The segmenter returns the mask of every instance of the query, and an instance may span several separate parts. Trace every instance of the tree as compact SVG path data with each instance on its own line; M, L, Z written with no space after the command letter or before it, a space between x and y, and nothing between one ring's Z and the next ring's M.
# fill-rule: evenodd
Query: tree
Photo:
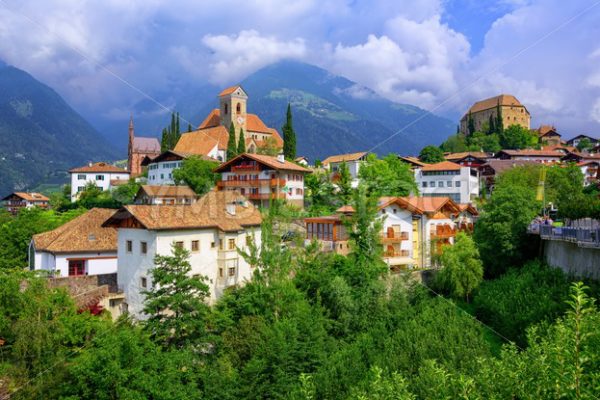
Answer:
M292 121L292 117L291 106L289 102L288 105L286 115L286 121L282 128L283 136L284 143L283 148L284 155L286 159L293 160L296 158L296 135L293 126Z
M189 122L188 125L187 132L192 132L192 126Z
M436 275L436 284L452 296L458 298L464 298L468 303L470 294L478 287L483 278L483 268L477 248L471 237L460 231L455 237L455 241L453 245L444 247L440 259L443 268Z
M406 196L412 193L418 193L417 187L413 172L408 164L400 160L398 156L394 154L389 154L383 159L379 159L373 154L369 154L366 160L361 166L359 170L359 180L365 184L370 195L375 196Z
M238 155L235 134L235 128L233 123L231 123L229 130L229 135L228 139L226 157L226 161L228 161L234 158Z
M336 183L338 188L338 194L342 204L344 205L349 204L352 192L352 177L349 170L348 166L345 161L340 164L338 175L338 179Z
M239 138L237 150L237 153L240 154L246 153L246 148L245 137L244 133L243 128L240 128Z
M161 151L165 151L174 149L181 135L180 124L180 117L178 112L171 114L171 120L170 125L162 130L161 139Z
M182 166L173 171L173 179L177 185L185 184L192 188L196 194L201 195L206 194L216 183L219 178L219 174L213 172L219 163L206 160L204 160L197 156L191 156L182 161Z
M472 117L471 112L469 111L467 123L467 127L468 135L472 135L475 131L475 127L473 118Z
M503 149L523 149L536 144L537 142L537 138L530 131L523 127L517 124L513 124L499 134L499 138L500 144Z
M114 200L122 204L132 204L138 192L141 185L135 178L130 178L128 182L124 185L117 186L112 192L112 196Z
M268 138L264 140L263 145L257 148L257 154L267 155L272 156L276 156L280 153L280 149L276 141L273 137L268 137Z
M195 343L201 343L205 334L206 319L209 314L210 309L206 302L210 295L210 290L206 282L207 278L199 275L191 275L191 266L189 260L189 251L173 243L172 248L172 255L165 256L157 255L154 260L155 267L150 270L151 282L151 289L143 292L145 296L144 313L149 316L145 323L145 327L158 342L177 348L182 348Z
M580 152L585 151L583 150L588 150L593 147L593 146L590 140L586 137L583 137L578 143L576 147Z
M305 198L307 199L308 205L307 209L310 215L326 215L331 213L339 206L335 201L336 197L334 193L335 189L326 171L316 171L313 173L305 176Z
M467 144L465 135L461 134L462 133L458 133L450 136L440 145L441 150L444 152L454 153L463 152L467 151Z
M428 163L434 163L441 162L445 160L443 152L438 146L428 145L422 149L419 155L419 159L423 162Z
M500 102L499 99L496 108L496 120L495 124L496 134L501 135L504 129L504 125L501 106L500 107Z
M472 135L467 138L466 142L468 146L468 151L482 151L494 153L502 149L500 145L498 135L496 134L485 134L482 132L477 131Z
M486 133L489 135L491 134L495 134L496 133L495 120L492 114L490 114L488 124L488 129Z

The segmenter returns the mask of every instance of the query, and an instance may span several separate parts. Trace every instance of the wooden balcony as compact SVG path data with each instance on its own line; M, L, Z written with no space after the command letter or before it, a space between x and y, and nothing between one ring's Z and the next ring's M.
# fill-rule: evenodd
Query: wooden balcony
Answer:
M260 165L256 164L239 164L241 165L232 166L231 169L232 172L247 172L260 171Z
M285 193L249 193L244 195L251 200L263 200L280 199L284 200L286 197L285 198Z
M456 229L455 229L449 225L439 225L434 228L432 226L431 235L430 233L431 239L445 239L454 237L456 234Z
M409 250L402 250L398 251L396 250L394 251L385 251L384 253L384 257L410 257L410 253Z
M286 182L284 179L270 178L272 179L264 179L242 180L224 180L217 183L218 188L221 189L227 187L231 188L242 187L246 188L249 187L263 187L267 186L272 187L280 186L281 187L285 186Z
M381 242L384 243L399 243L403 241L408 240L409 235L408 232L393 232L389 231L380 235Z

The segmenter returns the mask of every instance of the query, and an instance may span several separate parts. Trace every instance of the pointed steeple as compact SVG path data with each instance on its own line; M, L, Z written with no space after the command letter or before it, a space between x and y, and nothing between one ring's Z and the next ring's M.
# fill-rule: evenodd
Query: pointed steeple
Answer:
M132 157L133 159L133 153L134 131L134 127L133 116L131 113L130 118L128 133L128 169L131 173L132 172L133 162Z

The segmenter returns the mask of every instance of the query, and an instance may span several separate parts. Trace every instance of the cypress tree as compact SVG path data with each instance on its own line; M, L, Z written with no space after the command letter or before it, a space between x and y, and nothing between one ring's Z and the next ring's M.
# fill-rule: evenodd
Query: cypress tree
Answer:
M245 136L244 133L243 128L240 128L239 138L238 143L237 152L238 154L242 154L246 152Z
M234 158L237 154L236 142L235 137L235 129L233 123L231 123L229 131L229 136L226 155L227 159L226 161L228 161Z
M169 133L167 129L168 128L163 128L161 136L161 152L163 152L167 150L169 150Z
M292 160L296 158L296 137L295 132L293 128L292 119L291 106L289 102L288 104L286 116L286 122L282 128L284 144L283 146L283 150L285 158Z
M188 127L187 132L191 132L192 130L192 125L189 123L188 122Z
M490 135L495 133L496 132L495 125L495 120L492 114L490 114L489 119L489 125L487 134Z
M496 111L496 126L495 124L496 132L497 134L501 134L503 130L503 122L502 113L500 105L500 101L498 99L498 102Z
M469 136L473 135L475 131L474 121L472 117L471 113L469 110L468 121L468 132Z

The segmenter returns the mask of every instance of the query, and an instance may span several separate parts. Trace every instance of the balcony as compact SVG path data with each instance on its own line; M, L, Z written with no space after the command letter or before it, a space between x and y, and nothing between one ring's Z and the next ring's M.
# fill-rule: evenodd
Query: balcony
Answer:
M260 171L260 165L256 163L244 163L234 166L232 166L231 171L234 172L243 172Z
M272 178L270 179L263 179L241 180L224 180L217 183L218 188L220 189L228 187L230 188L243 187L267 187L265 186L274 187L278 186L282 187L286 185L286 181L283 179Z
M249 193L244 195L251 200L264 200L279 199L283 200L287 197L285 197L285 193Z
M409 236L408 232L398 232L388 231L388 232L381 234L380 237L382 243L399 243L405 240L408 240L408 236Z
M384 251L384 257L410 257L410 251L408 250L396 250L392 251Z
M237 260L239 259L239 255L237 251L237 249L231 249L229 250L218 250L217 256L217 260L220 261L233 260Z
M439 225L435 227L435 230L433 226L430 236L431 236L431 239L446 239L454 237L456 233L455 229L449 225Z

